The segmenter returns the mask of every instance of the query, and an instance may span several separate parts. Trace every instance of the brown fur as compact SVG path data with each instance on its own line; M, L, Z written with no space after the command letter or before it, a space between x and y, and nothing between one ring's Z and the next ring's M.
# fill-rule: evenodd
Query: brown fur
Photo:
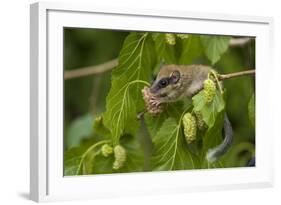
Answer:
M161 103L177 101L184 97L191 97L203 88L203 83L205 79L207 79L209 73L212 67L201 65L179 65L169 64L171 65L166 65L162 67L158 74L156 79L152 86L152 88L156 86L159 81L164 78L170 77L174 71L180 71L180 80L175 84L171 84L166 87L157 90L153 93L158 99Z

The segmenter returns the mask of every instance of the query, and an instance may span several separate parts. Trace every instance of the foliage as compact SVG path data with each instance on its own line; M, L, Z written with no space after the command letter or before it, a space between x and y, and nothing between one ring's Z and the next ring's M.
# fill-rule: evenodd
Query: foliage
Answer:
M137 112L143 108L143 103L141 93L142 88L139 83L131 84L136 80L143 80L148 81L152 66L153 66L153 50L151 41L151 37L147 34L131 33L126 39L119 56L119 65L112 73L112 86L106 100L106 111L104 114L104 124L111 132L112 138L114 145L118 144L119 139L122 134L127 133L134 135L138 127L138 123L136 118ZM126 126L129 122L131 126Z
M224 102L222 94L219 93L219 91L216 91L215 94L213 101L210 103L206 101L205 96L205 90L202 90L196 95L192 98L194 107L194 110L200 112L202 116L203 120L207 125L209 128L213 127L217 118L217 115L224 110Z
M184 138L182 134L181 123L177 122L172 118L168 118L163 124L160 129L157 133L153 140L154 146L155 144L153 156L152 158L153 170L163 171L164 170L174 170L191 169L195 169L198 160L195 155L192 154L187 148L185 144Z
M226 36L214 36L204 35L206 36L201 36L201 40L204 48L204 51L206 55L211 62L213 64L214 64L220 59L222 54L227 50L230 37Z
M70 141L68 148L73 147L65 152L64 164L65 168L64 175L117 173L157 170L158 171L225 167L228 155L214 163L206 161L206 152L222 142L223 121L227 103L225 91L218 82L214 82L212 94L206 99L206 90L202 90L190 100L166 104L162 113L155 116L146 113L141 121L136 116L146 108L140 91L151 82L153 74L158 73L160 63L187 64L199 62L215 64L220 62L229 49L229 43L230 37L224 36L214 36L190 34L186 35L158 33L136 32L131 32L125 39L118 57L119 65L111 72L111 86L106 98L106 104L104 112L96 117L91 126L92 130L89 135L89 129L88 121L77 125L75 130L70 133L78 137L68 137L76 142ZM184 114L193 113L197 120L200 114L205 128L197 130L195 139L189 143L185 140L184 129L182 121ZM140 143L139 137L142 121L147 130L149 141L145 144ZM254 126L254 97L252 97L248 105L249 119ZM121 147L119 154L108 152L104 154L104 149L112 148L117 151ZM149 142L152 144L150 153L146 153L144 146L148 146ZM89 140L83 142L84 136L91 136ZM145 161L149 161L149 166L145 167ZM118 166L116 166L117 157L119 159Z
M249 102L248 107L249 119L253 127L255 127L255 95L253 94Z

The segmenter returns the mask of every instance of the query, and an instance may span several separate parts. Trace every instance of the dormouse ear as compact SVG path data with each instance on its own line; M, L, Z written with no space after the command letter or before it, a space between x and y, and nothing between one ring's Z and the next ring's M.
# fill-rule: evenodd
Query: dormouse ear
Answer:
M179 81L180 77L180 72L176 70L177 71L173 71L170 75L170 82L174 84L175 84Z

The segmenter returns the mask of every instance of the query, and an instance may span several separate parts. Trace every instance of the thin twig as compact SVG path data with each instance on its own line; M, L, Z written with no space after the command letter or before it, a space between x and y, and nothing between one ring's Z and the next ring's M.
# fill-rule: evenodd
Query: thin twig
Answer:
M64 71L64 78L65 80L70 79L86 76L98 74L100 74L112 69L118 65L118 59L114 59L99 65L92 66L81 68L76 69L67 71Z
M223 80L224 80L236 77L247 75L255 75L255 70L253 69L254 70L249 70L232 73L226 74L220 74L218 75L218 79L222 81Z

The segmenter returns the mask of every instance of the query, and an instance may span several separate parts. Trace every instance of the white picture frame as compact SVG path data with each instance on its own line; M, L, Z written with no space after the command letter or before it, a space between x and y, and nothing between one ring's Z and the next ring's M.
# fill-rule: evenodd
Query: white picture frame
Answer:
M35 201L69 200L76 199L93 199L99 197L108 197L158 193L167 193L244 188L273 186L273 162L272 158L273 142L272 123L268 120L270 115L265 108L270 106L271 95L268 91L271 85L269 71L272 67L272 32L273 22L272 18L266 17L241 16L220 14L168 11L146 10L119 8L98 8L93 5L58 3L44 3L31 4L30 27L30 47L31 57L30 61L31 69L30 76L31 80L30 89L31 112L30 157L30 198ZM66 177L63 176L63 100L63 34L63 27L102 28L124 30L135 30L214 34L256 36L256 134L256 167L246 168L236 168L166 172L135 173L106 175Z

